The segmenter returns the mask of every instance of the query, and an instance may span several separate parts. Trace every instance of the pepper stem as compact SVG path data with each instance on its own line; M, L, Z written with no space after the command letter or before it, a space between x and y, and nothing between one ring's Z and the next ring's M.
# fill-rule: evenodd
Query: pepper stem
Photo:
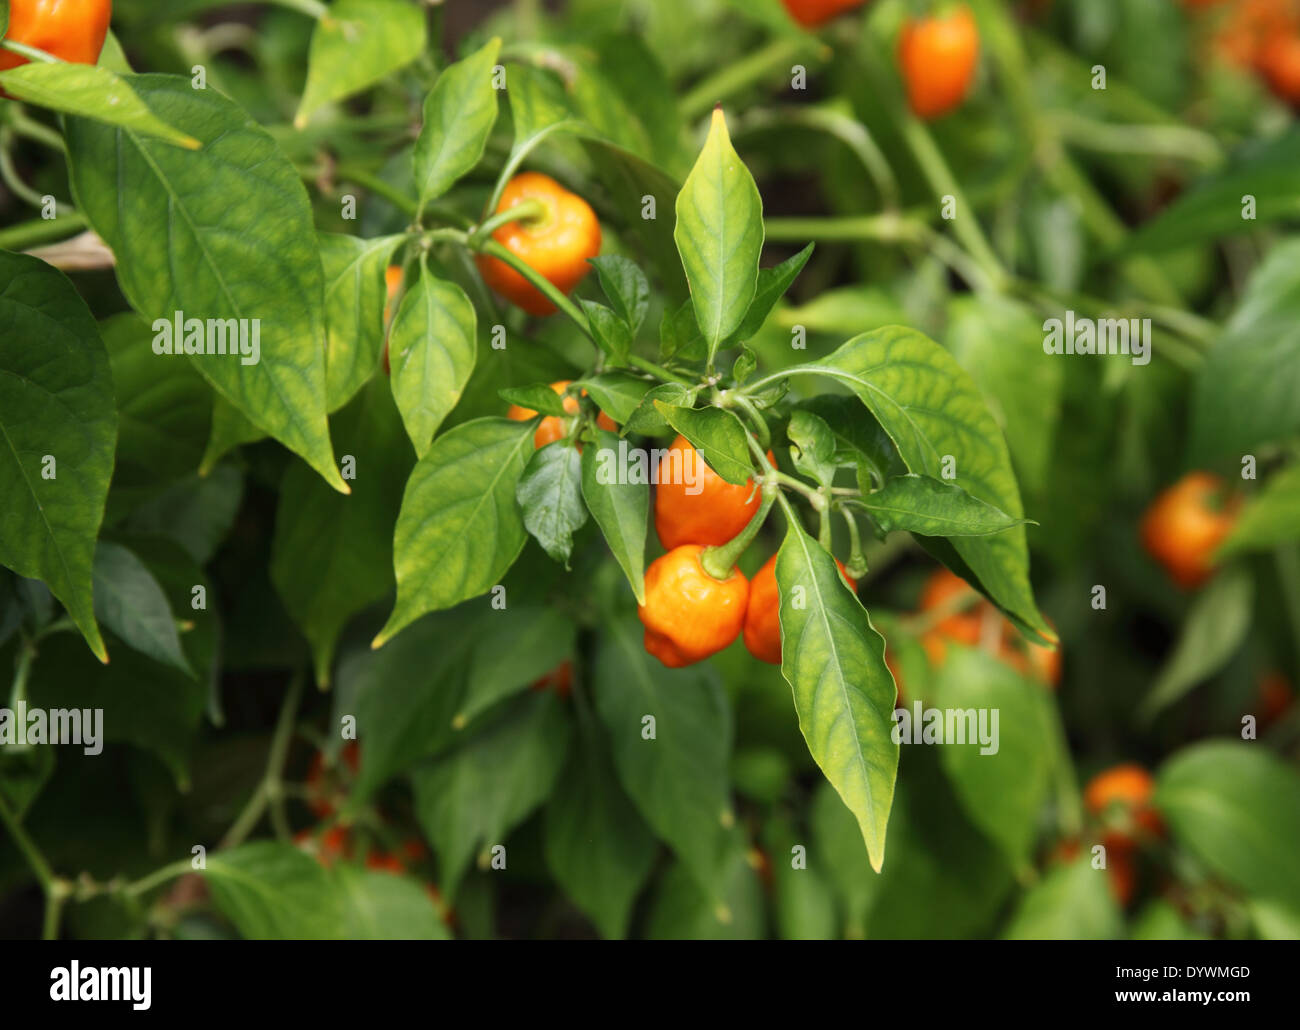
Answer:
M765 481L762 491L763 499L759 509L740 533L725 544L706 547L700 557L701 566L708 575L717 580L728 580L736 562L750 544L765 521L780 491L776 484L770 481Z

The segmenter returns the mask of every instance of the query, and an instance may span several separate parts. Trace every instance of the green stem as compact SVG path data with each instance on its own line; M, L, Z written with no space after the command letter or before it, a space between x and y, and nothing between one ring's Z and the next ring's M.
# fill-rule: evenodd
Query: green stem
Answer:
M674 382L689 386L695 384L691 378L671 371L649 360L636 355L630 355L627 360L629 365L654 376L665 382Z
M10 147L14 137L10 128L0 129L0 178L18 198L33 207L39 209L44 207L44 197L22 180L12 162Z
M27 686L32 664L36 654L36 650L32 642L24 638L20 644L20 650L15 665L15 673L12 683L9 707L13 709L26 700Z
M384 198L408 216L415 218L418 212L418 204L414 199L409 197L377 176L363 169L348 165L340 165L334 172L339 180L350 182ZM305 174L304 177L312 177Z
M786 473L774 469L770 474L781 485L792 489L801 494L811 502L815 504L816 498L821 495L817 489Z
M191 859L182 859L162 867L141 879L122 888L122 893L129 897L134 898L146 893L165 882L193 871Z
M543 218L547 213L547 208L538 200L530 198L490 217L470 232L467 244L473 248L478 249L482 241L493 236L498 228L514 222L531 222Z
M292 734L293 727L306 676L301 669L294 673L280 711L268 755L266 771L246 805L217 846L222 849L235 847L242 843L256 826L269 805L273 807L283 807L285 794L280 788L282 772ZM284 812L272 812L273 821L284 821Z
M63 907L71 892L71 886L65 881L55 878L46 894L46 903L42 931L42 940L57 940Z
M38 847L22 826L16 814L11 811L4 796L0 793L0 819L22 853L45 894L49 894L56 879L54 873Z
M66 145L64 139L58 132L31 118L20 108L10 114L8 123L15 135L38 142L62 153L66 152Z
M845 506L840 506L846 522L850 538L850 553L846 568L849 576L855 580L866 574L868 567L865 557L862 551L859 527L851 509Z
M0 48L6 49L32 60L45 63L60 63L60 59L45 51L10 39L0 40Z
M684 119L692 121L706 114L717 104L781 71L788 73L790 61L821 46L814 38L793 34L776 38L749 56L728 65L691 88L679 101L679 109Z
M904 241L921 242L924 238L924 223L891 213L857 216L769 218L764 221L766 242L796 242L805 243L810 240L829 242L897 242Z
M519 257L495 240L489 237L475 248L480 252L496 258L506 263L526 279L560 310L564 311L594 344L595 338L585 317L566 295Z
M743 530L726 544L706 547L701 554L700 563L706 573L717 580L727 580L732 574L733 567L752 541L765 521L781 490L773 483L762 486L762 502L758 510Z
M84 215L77 212L59 214L53 219L39 219L0 229L0 249L15 251L25 250L33 246L64 238L85 227L87 223Z

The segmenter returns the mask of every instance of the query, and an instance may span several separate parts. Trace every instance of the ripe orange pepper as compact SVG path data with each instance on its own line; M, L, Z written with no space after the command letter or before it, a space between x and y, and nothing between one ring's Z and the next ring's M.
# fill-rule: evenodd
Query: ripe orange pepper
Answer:
M5 39L37 48L68 62L93 65L97 62L106 38L111 18L111 0L10 0L9 24ZM28 58L0 48L0 72L28 62Z
M660 541L667 550L686 544L721 545L735 537L749 522L761 506L761 492L750 478L744 485L732 485L714 472L685 437L678 435L660 461L655 494L655 524ZM769 450L769 460L776 461Z
M565 438L568 434L570 426L569 420L558 416L546 416L540 423L534 435L535 450L555 441ZM532 418L538 413L534 410L512 404L506 413L509 420L526 421ZM602 411L598 414L597 423L601 428L612 432L617 431L618 425ZM565 396L562 402L565 411L576 415L580 407L579 399L572 396ZM552 391L562 395L572 380L560 380L550 384Z
M784 5L793 19L806 28L815 28L827 22L842 13L865 4L866 0L783 0Z
M511 222L498 228L493 235L495 240L566 294L572 291L591 269L587 261L600 253L602 238L600 226L596 214L585 200L567 190L549 176L534 172L524 172L512 178L503 191L496 214L530 200L539 201L545 210L539 218ZM486 283L497 292L530 314L541 316L552 314L556 310L553 304L518 272L499 259L479 254L477 263Z
M1217 477L1205 472L1192 472L1161 493L1146 511L1140 523L1140 538L1145 549L1164 566L1174 581L1184 589L1193 589L1205 581L1214 570L1214 551L1231 531L1236 521L1239 499L1234 499L1216 508L1215 503L1222 495L1225 484Z
M700 559L704 547L696 543L674 548L651 564L645 573L645 604L639 607L638 614L645 628L644 647L666 666L675 668L695 663L729 646L740 634L745 617L750 585L739 569L733 568L727 580L716 580L703 569Z
M403 266L398 265L392 265L385 270L386 292L386 301L383 318L385 330L385 338L382 362L385 375L391 375L388 336L388 330L393 316L392 305L401 286L404 274Z
M905 22L899 41L898 58L912 111L922 118L931 119L947 113L962 103L973 81L979 53L979 34L971 8L963 4L946 15Z
M1275 95L1295 106L1300 106L1300 34L1292 33L1274 35L1264 44L1258 55L1256 66L1268 83Z
M1163 821L1150 803L1155 788L1153 779L1148 771L1135 763L1123 763L1104 770L1089 781L1084 791L1085 808L1094 816L1105 817L1117 809L1130 820L1133 826L1153 836L1163 835ZM1112 838L1131 842L1133 835L1122 826L1111 831Z
M779 593L775 570L777 555L773 554L750 581L750 591L743 630L745 645L756 658L772 664L780 665L782 652L779 613ZM856 592L856 580L849 577L843 564L836 558L836 563L842 576L850 589Z

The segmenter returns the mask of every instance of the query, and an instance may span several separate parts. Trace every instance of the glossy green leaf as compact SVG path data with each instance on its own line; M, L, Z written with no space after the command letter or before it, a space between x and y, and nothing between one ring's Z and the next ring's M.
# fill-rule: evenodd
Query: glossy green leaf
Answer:
M503 400L532 412L554 417L567 417L570 413L565 411L563 400L548 384L539 383L521 387L504 388L497 392Z
M415 462L386 382L375 378L333 422L333 435L339 454L353 459L352 495L345 497L331 490L302 463L289 465L281 485L270 559L270 577L287 610L310 643L317 683L328 685L337 638L351 616L387 596L393 587L393 529L398 516L404 484Z
M604 372L583 378L577 384L588 393L602 411L620 425L627 423L637 409L653 385L650 381L623 372Z
M175 616L161 587L145 565L126 547L107 541L100 541L96 549L94 566L95 612L100 621L132 648L164 664L172 666L193 677L194 673L182 651Z
M1070 864L1057 867L1024 894L1002 934L1003 939L1022 940L1108 940L1121 937L1123 928L1122 917L1111 895L1107 881L1108 873L1105 869L1094 869L1087 855Z
M811 412L821 418L830 428L836 439L836 460L839 464L859 466L859 482L864 490L883 485L889 477L907 474L907 469L894 443L872 414L855 398L841 395L823 394L801 402L797 409Z
M454 896L468 865L475 856L504 843L511 830L548 798L567 757L570 726L560 701L551 691L520 697L498 720L413 774L416 816L439 857L440 887L448 897Z
M221 465L205 478L192 474L135 508L121 525L130 533L160 536L173 540L200 566L206 565L226 537L237 515L243 495L243 474L232 465Z
M616 459L621 445L627 447L615 433L596 429L594 442L583 451L581 485L583 498L605 537L612 553L627 577L639 605L644 603L645 548L650 498L649 484L620 481L628 477L618 475L624 468Z
M801 251L773 267L759 269L755 294L741 323L731 335L732 340L747 340L759 332L778 303L789 289L812 255L815 245L810 243Z
M195 149L200 146L199 141L156 116L123 78L104 67L62 62L55 63L31 62L0 73L0 87L12 97L66 114L88 118L127 129L143 136L156 137L174 145Z
M689 388L677 383L665 383L650 389L645 393L639 405L635 408L622 427L621 435L626 436L633 433L653 436L664 435L672 430L657 406L662 403L674 406L687 406L693 401L694 395Z
M346 404L378 370L384 342L384 311L387 304L385 270L404 237L394 236L366 239L340 234L320 233L318 239L324 276L327 388L327 407L332 413Z
M1197 596L1182 626L1177 643L1142 703L1140 714L1148 719L1222 668L1241 646L1251 628L1254 605L1254 581L1246 567L1230 566L1217 575Z
M538 604L514 603L503 609L491 609L476 622L475 636L466 661L466 688L451 723L459 731L501 701L532 686L572 657L575 646L575 624L560 611Z
M259 841L209 854L203 875L218 910L231 921L245 939L325 940L342 938L343 901L327 870L314 858L292 845L268 841Z
M796 410L791 416L787 426L786 433L792 445L790 452L797 472L815 481L819 486L830 487L834 480L837 467L835 438L828 424L818 416L806 410Z
M708 138L676 201L677 222L674 235L690 287L693 306L710 355L741 326L755 296L764 234L761 199L755 181L732 146L721 107L715 109Z
M926 702L945 716L952 712L951 729L964 737L962 744L949 738L937 749L955 794L973 824L999 845L1015 868L1024 868L1037 838L1041 815L1051 787L1051 753L1042 745L1050 736L1049 715L1042 686L1021 676L1003 662L980 650L955 645L947 647L944 661L926 695ZM922 703L915 701L907 709L913 733L919 737L926 722L916 725Z
M703 669L669 670L647 655L642 645L641 625L632 619L608 622L598 646L591 686L595 708L606 730L619 780L647 823L679 855L696 881L713 897L720 900L725 878L726 828L735 820L728 792L727 766L732 734L728 704L716 680Z
M685 863L677 862L667 870L653 899L645 934L651 940L754 940L765 934L763 889L756 872L748 860L748 850L738 832L728 840L719 879L719 893L715 896L702 889Z
M449 940L452 936L424 886L408 876L341 865L332 870L334 880L340 893L345 940Z
M135 309L158 331L181 311L186 319L204 320L210 348L230 347L231 319L246 328L245 353L208 353L190 356L206 379L252 423L304 457L336 490L348 491L332 458L326 422L325 332L322 314L323 276L307 195L297 171L266 131L216 90L195 91L184 77L131 76L128 81L156 112L193 133L205 146L194 152L83 119L70 119L67 132L74 193L79 207L116 255L118 283ZM175 351L157 360L184 361ZM260 342L254 355L253 335L260 325Z
M580 298L579 303L586 317L596 343L615 365L626 364L632 341L632 333L628 325L610 308L595 302Z
M884 662L884 639L875 631L865 610L843 581L832 557L796 523L791 524L777 557L776 576L779 589L783 675L792 688L801 731L815 761L857 819L873 868L879 873L884 859L886 830L899 760L899 746L892 738L895 684Z
M107 662L107 654L95 620L92 598L92 562L113 466L117 427L110 363L91 313L68 279L40 259L0 252L0 396L0 564L25 577L42 580L67 609L96 656Z
M1300 538L1300 464L1292 464L1273 475L1244 506L1230 534L1218 552L1221 557L1250 551L1269 550Z
M902 530L928 536L981 536L999 532L1024 523L1024 519L1014 519L994 506L972 496L959 486L921 475L909 474L888 479L879 490L863 495L858 503L868 511L884 532Z
M650 299L650 287L645 275L636 263L621 255L608 255L589 259L589 263L595 267L600 284L614 311L630 330L633 337L638 333L648 312Z
M665 310L660 323L660 356L663 361L694 363L703 359L707 350L707 345L698 323L692 302L688 300L675 309L670 308Z
M1154 804L1170 824L1175 840L1195 853L1216 874L1255 899L1284 906L1295 917L1300 917L1300 805L1300 774L1280 758L1256 744L1229 740L1198 743L1174 755L1157 772Z
M1196 465L1204 466L1220 458L1236 462L1258 445L1289 438L1300 431L1300 407L1295 400L1300 394L1300 247L1300 239L1288 239L1272 249L1253 274L1240 303L1198 370L1192 404L1192 420L1189 453Z
M693 445L711 469L727 482L737 485L748 483L754 472L743 425L733 412L711 407L696 409L676 406L656 399L653 404L664 419Z
M303 95L295 120L295 127L303 128L315 112L325 105L359 93L419 57L426 48L425 12L419 6L402 0L336 0L316 23L310 43L307 79Z
M212 392L191 363L160 360L151 350L152 335L149 326L131 312L109 318L100 324L100 332L110 360L118 410L118 438L112 486L115 495L128 491L133 501L143 492L196 471L202 458L211 420Z
M606 939L621 939L625 936L633 903L649 875L659 848L654 836L621 786L606 745L595 725L582 726L579 737L545 812L544 853L548 869L565 893L589 916Z
M1272 139L1252 142L1237 153L1229 164L1184 193L1124 241L1125 252L1162 252L1192 244L1255 231L1262 225L1295 216L1300 210L1300 187L1293 172L1300 162L1300 132L1292 130ZM1244 217L1246 195L1254 199L1253 219Z
M444 419L458 403L475 366L477 355L477 316L474 308L461 287L424 272L404 295L390 328L389 345L392 391L416 452L423 458Z
M463 176L473 169L481 158L498 114L497 92L491 81L502 41L494 37L476 52L445 69L424 102L423 125L414 150L415 176L421 208L444 194Z
M467 422L442 435L418 463L407 484L395 532L394 555L398 597L392 614L373 644L378 647L423 613L447 608L488 591L512 565L525 544L526 532L516 501L516 487L534 448L532 424L487 417Z
M567 565L572 549L572 535L586 523L587 511L582 499L581 456L576 446L564 441L556 441L534 452L518 482L516 494L526 529L552 558Z
M913 329L890 327L855 337L823 360L797 366L799 371L832 377L848 386L872 412L891 437L911 472L949 481L943 474L945 456L953 458L956 485L1015 519L1023 518L1020 496L1004 440L972 380L943 348ZM1023 527L1019 526L987 537L953 539L952 545L993 602L1032 629L1052 637L1035 604L1028 576L1029 559Z

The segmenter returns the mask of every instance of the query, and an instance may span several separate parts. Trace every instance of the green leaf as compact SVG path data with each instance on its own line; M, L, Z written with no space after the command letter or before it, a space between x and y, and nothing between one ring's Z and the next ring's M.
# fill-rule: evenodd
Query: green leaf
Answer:
M476 311L461 287L452 282L441 280L423 270L417 282L406 292L390 327L389 344L392 391L417 454L424 457L441 423L457 404L475 367L477 322Z
M797 410L808 411L818 416L831 428L836 440L835 462L842 465L854 464L859 468L859 483L864 490L883 484L889 477L907 474L907 469L894 443L872 414L854 397L829 394L823 394L800 403Z
M55 747L51 745L29 747L23 750L11 747L0 747L0 800L7 804L11 811L20 821L52 775L55 765Z
M416 816L439 856L440 885L448 897L453 897L471 859L481 851L504 844L509 832L549 797L567 756L570 726L560 702L551 691L521 696L499 720L413 774Z
M342 938L343 901L328 872L311 856L291 845L267 841L260 841L209 854L204 877L216 907L247 940L317 940Z
M995 507L973 497L959 486L925 476L910 474L888 479L879 490L864 495L856 502L871 514L884 533L901 530L928 536L980 536L1003 531L1026 521L1012 518Z
M1067 361L1044 360L1042 323L1026 308L1012 301L965 295L954 299L950 307L947 343L958 363L970 373L1003 431L1021 483L1026 493L1038 493L1046 489L1061 408Z
M729 484L742 485L749 482L754 472L743 425L733 412L711 407L694 409L654 400L655 407L668 423L692 444L710 467Z
M332 413L346 404L375 373L379 366L384 340L384 313L387 302L387 291L384 272L397 248L406 237L390 236L367 240L348 235L320 233L318 239L324 276L327 389L327 407Z
M366 651L349 655L340 662L335 698L335 726L344 715L355 715L362 746L362 761L348 801L359 808L377 789L418 760L438 753L453 742L456 734L452 724L464 694L470 649L491 611L468 611L466 607L422 617L379 652Z
M152 351L150 327L131 312L111 317L100 324L100 332L110 360L118 410L118 437L112 487L115 496L127 491L132 499L194 471L202 458L211 420L212 392L190 362L161 361Z
M797 471L817 482L819 486L828 487L833 483L836 471L836 442L828 424L818 416L805 410L796 410L792 414L787 427L787 435L793 445L790 449L793 462Z
M67 114L88 118L127 129L138 134L159 138L173 145L195 150L200 144L198 140L158 118L132 89L129 83L107 68L85 64L33 62L0 73L0 87L12 97Z
M600 284L614 311L631 331L631 336L635 337L643 324L649 308L650 294L649 284L643 272L635 262L621 255L608 255L589 259L589 263L595 267Z
M410 877L385 871L367 870L344 864L332 868L333 879L340 893L345 940L449 940L451 936L433 901L422 886Z
M707 346L698 324L692 303L689 299L676 309L665 309L660 325L660 356L663 361L698 362L705 357Z
M336 0L316 23L310 43L307 79L303 95L295 120L295 127L302 129L315 112L325 105L351 96L384 79L393 72L418 58L426 48L425 14L420 6L401 0Z
M892 738L895 684L884 662L884 639L875 631L866 612L841 577L832 557L792 520L777 558L776 575L779 588L783 675L792 688L800 729L815 761L857 819L873 868L879 873L884 859L885 835L899 759L899 746Z
M1154 804L1171 826L1174 837L1204 861L1213 871L1253 899L1285 906L1295 918L1300 918L1300 805L1300 773L1258 744L1230 741L1208 741L1186 748L1168 760L1158 771Z
M507 80L507 89L514 128L514 140L507 165L511 169L518 168L528 154L552 134L560 132L582 135L594 134L586 124L573 116L563 88L553 76L544 71L527 65L510 65Z
M595 726L584 726L545 813L544 853L548 869L565 893L588 915L606 939L624 938L633 902L650 874L657 852L657 841L620 785L605 742L599 736Z
M1218 574L1197 596L1184 622L1174 649L1141 705L1140 715L1147 720L1223 667L1243 643L1251 626L1254 603L1254 581L1248 569L1231 565Z
M1042 686L1028 681L1002 662L981 650L951 645L925 700L941 712L955 713L954 729L966 736L963 745L949 739L937 750L954 792L972 823L1002 848L1014 868L1025 868L1037 838L1041 814L1051 788L1051 755L1042 745L1052 732ZM918 699L909 710L913 733L919 736L923 727L915 725L921 703ZM980 734L987 730L992 742L984 744Z
M798 276L812 255L815 245L810 243L802 250L790 258L771 268L759 269L755 294L740 325L731 335L730 339L734 341L748 340L760 331L771 313Z
M593 301L579 298L579 303L587 319L596 343L615 364L625 364L632 344L632 333L629 327L612 309Z
M566 441L556 441L534 452L518 482L516 496L522 512L524 526L554 560L567 564L572 550L572 535L586 523L587 514L581 495L581 456L576 446Z
M609 622L598 646L591 685L595 707L608 736L619 780L648 824L678 854L695 879L714 899L721 900L726 872L723 864L727 840L725 829L735 820L729 796L727 766L732 733L728 703L715 679L702 669L668 670L649 658L641 644L641 625L630 619Z
M1020 497L1005 443L974 383L946 351L916 330L890 327L855 337L823 360L795 367L798 372L829 376L846 384L872 412L897 446L910 471L944 480L944 457L950 455L955 464L955 484L1016 520L1024 517ZM1035 606L1028 576L1029 561L1024 529L1020 525L992 536L954 539L951 546L975 574L987 595L1003 610L1033 630L1054 638Z
M1024 894L1001 937L1013 940L1111 940L1122 936L1123 921L1107 883L1108 872L1104 869L1093 869L1089 857L1083 857L1074 862L1056 868Z
M1129 935L1134 940L1168 941L1175 940L1204 940L1209 938L1189 922L1175 905L1165 900L1153 900L1145 905L1133 918Z
M443 70L424 103L423 125L414 150L415 176L421 208L444 194L463 176L473 169L481 159L498 113L498 102L492 79L502 40L494 37L477 52Z
M1243 507L1232 531L1218 551L1220 558L1245 552L1270 550L1300 538L1300 464L1292 464L1273 475Z
M0 497L4 498L0 527L0 564L25 577L42 580L67 609L97 658L107 662L107 653L95 621L92 597L92 563L112 471L117 429L110 364L91 313L67 277L39 259L0 251L0 402Z
M193 474L177 482L157 496L135 508L122 524L122 528L132 533L161 536L173 540L200 566L206 565L228 533L238 512L243 493L243 474L232 465L221 465L205 478Z
M325 333L322 314L323 278L308 197L296 169L263 128L215 90L195 91L185 77L132 75L128 81L158 114L191 130L204 144L201 150L189 151L83 119L70 119L67 130L73 190L79 208L116 255L118 281L132 306L159 332L165 323L173 324L172 344L184 343L174 332L175 316L211 322L208 344L214 348L227 341L233 319L248 329L247 354L204 354L191 356L205 378L250 421L301 455L338 490L347 492L331 454L326 419ZM260 325L259 353L251 354L253 332ZM184 360L174 351L162 360Z
M587 447L582 454L581 485L583 499L603 533L612 553L627 577L639 604L644 604L644 583L645 551L650 495L648 483L622 482L619 473L624 467L617 461L620 445L626 446L614 432L596 429L594 444Z
M1180 196L1157 216L1123 241L1124 252L1162 252L1201 242L1254 232L1261 226L1300 214L1300 187L1293 172L1300 163L1300 133L1293 129L1273 139L1253 141L1236 154L1227 166ZM1255 198L1254 219L1243 218L1245 195Z
M333 435L340 454L354 458L353 494L345 497L331 490L301 462L290 463L281 484L270 558L270 576L287 610L309 641L318 684L328 685L337 639L351 616L387 596L393 587L393 526L397 520L403 488L414 461L386 382L377 378L333 421Z
M640 403L623 423L621 435L637 434L654 436L667 434L671 429L656 405L660 403L676 406L688 405L693 402L694 394L688 387L677 383L665 383L647 390Z
M161 587L145 565L127 547L101 540L96 549L94 566L95 612L100 621L132 648L162 663L180 670L191 677L195 675L181 648L175 616Z
M765 936L763 887L748 860L748 852L742 839L735 835L729 839L719 878L719 892L715 896L702 889L685 863L676 863L667 870L655 895L645 933L651 940L753 940Z
M449 607L485 592L498 582L518 556L526 540L526 530L516 502L516 488L533 449L532 423L485 417L465 423L438 438L417 465L407 484L395 532L394 560L397 582L397 600L390 618L371 646L380 646L421 614Z
M504 699L524 690L572 657L575 647L575 624L565 614L553 608L528 604L512 604L503 610L492 610L476 624L475 637L466 662L466 688L452 722L454 728L460 729Z
M769 819L763 831L763 843L770 865L773 884L773 915L778 936L785 940L824 940L837 938L838 919L833 890L821 855L816 855L811 864L796 867L793 863L794 849L797 845L807 850L807 836L801 833L783 816L777 815ZM851 826L850 832L860 841L856 826Z
M559 417L568 417L570 413L565 411L562 398L544 382L521 387L505 388L498 391L498 395L504 400L520 407L543 415Z
M1201 364L1195 384L1189 453L1198 468L1228 457L1235 461L1258 445L1286 439L1300 431L1300 407L1294 400L1300 393L1300 275L1300 239L1290 239L1274 247L1252 275L1243 298Z
M617 372L605 372L591 375L578 381L577 385L588 393L600 409L620 425L627 423L652 387L653 383L627 373Z
M710 131L703 149L677 198L675 239L690 287L693 306L711 358L721 344L741 326L755 296L764 234L761 197L751 174L733 149L721 107L714 110Z

